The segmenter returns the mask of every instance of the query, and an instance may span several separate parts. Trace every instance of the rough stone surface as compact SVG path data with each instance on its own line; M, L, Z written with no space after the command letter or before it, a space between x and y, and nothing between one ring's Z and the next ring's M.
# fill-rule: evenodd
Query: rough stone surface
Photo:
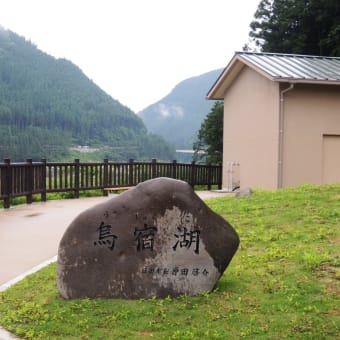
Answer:
M240 198L244 197L248 197L252 195L253 192L251 188L243 188L245 189L241 189L236 192L235 197Z
M67 299L83 297L138 298L177 296L182 294L195 295L203 291L211 291L235 254L239 243L238 235L228 222L214 212L200 199L186 182L165 178L156 178L142 183L120 195L83 212L70 224L59 244L57 268L57 286L62 296Z

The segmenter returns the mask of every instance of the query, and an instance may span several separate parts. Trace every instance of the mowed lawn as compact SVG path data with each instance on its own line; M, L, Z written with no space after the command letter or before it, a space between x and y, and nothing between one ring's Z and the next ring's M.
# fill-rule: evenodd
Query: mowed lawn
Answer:
M0 325L23 338L30 339L241 339L340 339L340 185L321 186L310 186L274 191L255 190L252 196L238 199L233 197L210 199L206 203L233 225L240 237L240 247L230 265L222 276L213 292L202 294L196 297L182 296L178 298L127 300L95 299L63 300L56 289L56 266L53 264L32 275L4 292L0 293Z

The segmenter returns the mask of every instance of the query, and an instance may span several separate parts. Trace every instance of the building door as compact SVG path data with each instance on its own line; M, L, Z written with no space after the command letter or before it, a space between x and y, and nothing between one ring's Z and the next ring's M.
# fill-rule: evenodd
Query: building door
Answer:
M324 135L323 138L323 183L327 184L328 183L340 183L340 135Z

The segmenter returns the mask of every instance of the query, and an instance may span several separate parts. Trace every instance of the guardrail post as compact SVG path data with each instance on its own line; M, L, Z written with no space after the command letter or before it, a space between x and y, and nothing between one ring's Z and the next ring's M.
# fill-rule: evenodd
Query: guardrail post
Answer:
M33 170L32 163L32 159L27 159L26 161L28 165L27 166L25 173L26 173L26 179L25 177L26 183L26 192L27 190L26 198L26 202L27 204L31 204L33 201L33 194L32 194L34 186Z
M75 198L79 198L79 187L80 179L79 162L80 162L79 159L75 159L74 164L75 162L75 179L74 184L75 182L75 187L74 192Z
M129 159L129 185L132 186L134 185L134 175L133 177L134 173L134 167L133 165L134 161L133 159Z
M46 159L41 159L42 165L42 169L40 173L41 189L41 201L46 202L47 198L46 191L46 163L47 163Z
M108 187L108 159L104 159L104 163L103 167L104 165L103 172L103 189ZM109 194L107 190L103 190L103 196L108 196L108 194Z
M208 163L208 169L207 178L208 186L208 190L211 190L212 184L212 167L211 163Z
M4 163L6 164L4 176L2 177L3 183L2 182L2 187L4 187L4 192L5 196L4 201L4 208L6 208L6 209L10 208L10 200L12 188L12 170L10 162L10 159L4 159Z
M173 160L172 163L172 177L173 179L177 179L177 160Z
M196 168L195 161L192 161L191 164L191 169L190 184L192 187L193 188L194 188L196 181Z
M152 165L151 163L152 169L151 167L152 172L151 174L151 178L156 178L157 174L157 161L156 159L152 159Z
M222 188L222 177L223 165L221 164L219 164L218 171L218 189L221 190Z

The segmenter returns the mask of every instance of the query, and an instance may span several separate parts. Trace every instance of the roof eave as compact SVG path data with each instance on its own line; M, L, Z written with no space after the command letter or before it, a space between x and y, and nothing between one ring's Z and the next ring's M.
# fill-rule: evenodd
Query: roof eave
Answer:
M260 68L245 59L237 52L236 52L234 56L230 62L215 82L207 94L206 98L212 100L224 100L224 95L226 91L243 68L247 66L267 78L273 81L276 80L272 76Z
M206 95L206 99L213 100L224 100L224 94L226 90L239 73L244 66L243 62L236 53L233 58L225 68L212 86Z

